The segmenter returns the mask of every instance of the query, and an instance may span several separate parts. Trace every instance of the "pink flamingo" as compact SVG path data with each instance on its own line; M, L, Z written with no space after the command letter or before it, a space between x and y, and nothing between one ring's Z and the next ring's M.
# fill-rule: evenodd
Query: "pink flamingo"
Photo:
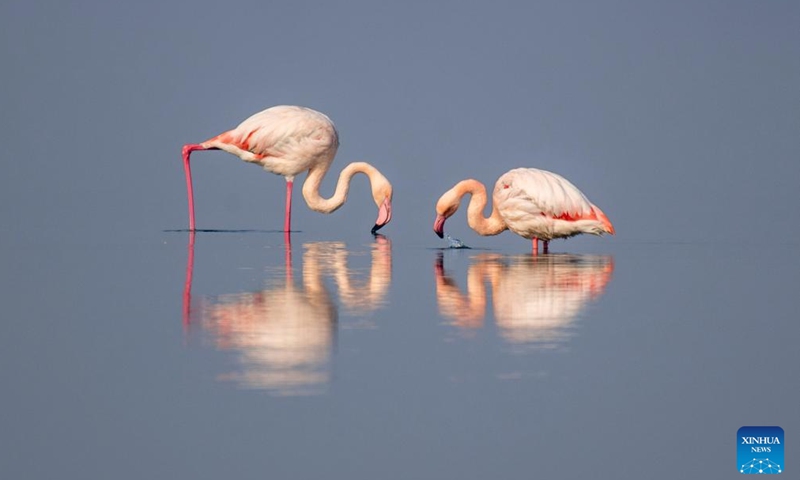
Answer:
M487 218L482 213L487 203L487 194L484 185L473 179L463 180L442 195L436 205L437 216L432 229L442 239L445 221L457 211L462 197L467 194L473 195L468 206L467 217L469 226L480 235L496 235L507 229L527 239L532 239L533 254L538 254L538 240L543 240L543 251L547 254L549 241L555 238L566 238L585 233L598 235L615 233L614 227L603 212L589 201L582 192L565 178L547 171L531 168L520 168L511 170L500 177L496 183L493 194L493 206L491 216Z
M332 213L346 202L350 179L357 173L363 173L369 177L373 198L379 210L377 219L372 229L373 234L391 220L392 185L374 166L364 162L353 162L346 166L340 174L333 196L327 199L322 198L319 193L320 182L330 167L339 146L338 134L333 123L326 115L308 108L296 106L274 106L251 116L234 129L223 133L199 144L185 144L182 151L187 185L190 232L195 230L194 204L190 165L190 153L197 150L222 150L235 155L247 162L256 164L273 173L284 176L287 183L284 231L289 233L291 222L291 199L294 176L308 170L308 175L303 185L302 192L307 204L312 210L323 213Z

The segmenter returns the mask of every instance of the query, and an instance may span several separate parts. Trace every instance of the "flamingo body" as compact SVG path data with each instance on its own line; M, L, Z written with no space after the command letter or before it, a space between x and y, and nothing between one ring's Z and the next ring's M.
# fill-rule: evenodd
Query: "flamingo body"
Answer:
M562 176L548 171L532 168L518 168L503 174L496 183L493 194L493 199L497 204L498 210L509 230L527 239L537 238L546 242L556 238L566 238L580 234L589 234L600 235L614 232L613 226L600 209L591 203L581 191Z
M237 156L243 160L260 166L268 171L285 177L287 184L284 230L289 233L291 222L291 199L294 177L307 170L308 174L303 186L303 196L310 209L323 213L331 213L343 205L347 198L350 180L356 173L363 173L370 178L373 198L379 210L378 217L372 230L373 234L391 219L392 185L374 166L364 162L353 162L342 170L333 196L325 200L319 193L320 182L330 167L339 146L338 133L333 123L326 115L308 108L296 106L275 106L255 114L240 123L237 127L198 144L186 144L183 149L183 154L188 196L190 230L195 230L193 194L189 158L190 152L198 150L222 150Z
M485 219L482 212L488 200L484 185L473 179L461 181L442 195L436 205L437 217L434 224L434 232L442 238L445 220L455 213L463 196L467 194L472 195L468 208L468 222L471 228L481 235L496 235L507 229L527 239L531 239L534 253L538 252L538 240L543 240L546 253L549 241L555 238L566 238L580 234L615 234L614 227L603 212L589 201L581 191L562 176L543 170L532 168L517 168L503 174L496 183L492 194L493 204L492 215Z
M333 123L326 115L308 108L296 106L276 106L255 114L245 120L235 128L200 144L209 149L216 148L235 155L247 162L258 164L268 171L292 179L297 175L314 167L330 166L339 146L338 133Z

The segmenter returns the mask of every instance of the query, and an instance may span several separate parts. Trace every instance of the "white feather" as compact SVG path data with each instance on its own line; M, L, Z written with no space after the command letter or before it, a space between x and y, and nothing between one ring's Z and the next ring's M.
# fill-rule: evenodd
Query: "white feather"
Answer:
M532 168L518 168L507 172L498 179L493 192L493 199L500 213L510 230L528 239L535 238L548 241L554 238L562 238L584 233L599 235L606 232L602 222L596 218L594 207L578 188L561 176L551 172ZM569 219L559 218L567 215Z

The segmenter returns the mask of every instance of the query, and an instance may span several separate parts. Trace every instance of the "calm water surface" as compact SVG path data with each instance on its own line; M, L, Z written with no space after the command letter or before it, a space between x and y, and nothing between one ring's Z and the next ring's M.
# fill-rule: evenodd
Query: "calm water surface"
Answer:
M510 249L445 249L435 238L415 245L357 234L333 240L298 233L286 245L282 234L266 232L164 232L145 240L101 238L70 244L16 244L4 249L1 278L4 309L0 354L3 394L0 470L5 478L510 478L735 478L736 429L744 425L781 425L787 433L786 474L797 468L800 392L797 381L800 262L795 245L778 244L755 250L744 245L599 242L591 253L566 253L571 243L555 243L552 254L531 257L523 240Z

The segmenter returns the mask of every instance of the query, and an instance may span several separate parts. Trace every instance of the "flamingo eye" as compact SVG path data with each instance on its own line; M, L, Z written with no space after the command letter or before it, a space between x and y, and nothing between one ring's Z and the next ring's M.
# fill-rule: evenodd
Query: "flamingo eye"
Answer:
M510 186L507 184L503 184L503 188L506 189L508 189Z

